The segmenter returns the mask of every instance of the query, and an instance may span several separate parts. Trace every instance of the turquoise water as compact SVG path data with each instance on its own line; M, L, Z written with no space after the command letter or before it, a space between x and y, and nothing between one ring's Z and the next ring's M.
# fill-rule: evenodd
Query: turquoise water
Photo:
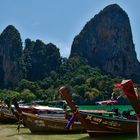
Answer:
M110 110L111 111L114 107L119 109L119 112L124 112L122 111L127 110L130 109L128 110L132 109L132 106L130 105L89 105L91 106L87 105L89 106L83 105L82 106L78 106L80 110Z

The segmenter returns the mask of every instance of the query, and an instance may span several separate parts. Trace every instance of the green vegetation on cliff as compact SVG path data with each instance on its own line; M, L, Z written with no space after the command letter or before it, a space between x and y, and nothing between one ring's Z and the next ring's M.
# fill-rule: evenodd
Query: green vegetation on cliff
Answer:
M32 100L39 99L47 101L45 102L52 100L61 98L59 94L58 93L58 88L63 85L65 85L69 88L72 93L71 95L74 100L79 104L94 104L96 100L97 101L105 99L109 99L113 90L113 85L115 82L119 82L122 80L119 78L115 78L110 76L103 73L97 68L93 68L86 64L86 62L80 58L75 57L68 59L64 58L62 59L62 63L60 66L59 71L51 71L50 74L43 79L34 81L30 81L26 79L22 79L18 84L16 87L11 90L1 90L0 92L0 96L3 97L11 97L15 96L19 99L21 99L27 102L29 102Z

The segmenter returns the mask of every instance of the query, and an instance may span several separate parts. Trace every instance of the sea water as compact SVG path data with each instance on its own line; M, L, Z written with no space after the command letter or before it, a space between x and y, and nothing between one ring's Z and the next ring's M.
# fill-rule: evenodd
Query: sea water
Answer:
M130 105L82 105L78 106L80 110L106 110L110 111L114 108L118 108L119 112L121 112L121 113L125 110L132 110L132 106Z

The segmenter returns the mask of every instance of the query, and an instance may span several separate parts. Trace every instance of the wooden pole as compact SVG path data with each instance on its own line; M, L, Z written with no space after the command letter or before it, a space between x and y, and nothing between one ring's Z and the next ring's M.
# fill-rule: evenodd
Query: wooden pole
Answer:
M140 120L138 115L137 118L137 138L140 139Z

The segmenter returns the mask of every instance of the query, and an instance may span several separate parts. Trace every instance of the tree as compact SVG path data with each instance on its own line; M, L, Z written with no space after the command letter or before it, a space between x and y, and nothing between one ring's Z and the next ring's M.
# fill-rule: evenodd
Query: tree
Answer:
M95 88L90 89L89 91L85 92L84 98L85 96L85 101L91 104L94 104L96 100L97 101L102 99L102 95L100 91Z
M36 97L29 89L24 89L21 94L21 99L27 103L29 103L37 98Z
M10 90L0 90L0 98L3 100L7 99L11 99L12 100L15 96L19 101L20 97L20 93L16 91Z
M77 84L74 88L77 94L78 94L82 97L84 97L85 92L89 90L88 86L84 84L83 84L79 86Z

